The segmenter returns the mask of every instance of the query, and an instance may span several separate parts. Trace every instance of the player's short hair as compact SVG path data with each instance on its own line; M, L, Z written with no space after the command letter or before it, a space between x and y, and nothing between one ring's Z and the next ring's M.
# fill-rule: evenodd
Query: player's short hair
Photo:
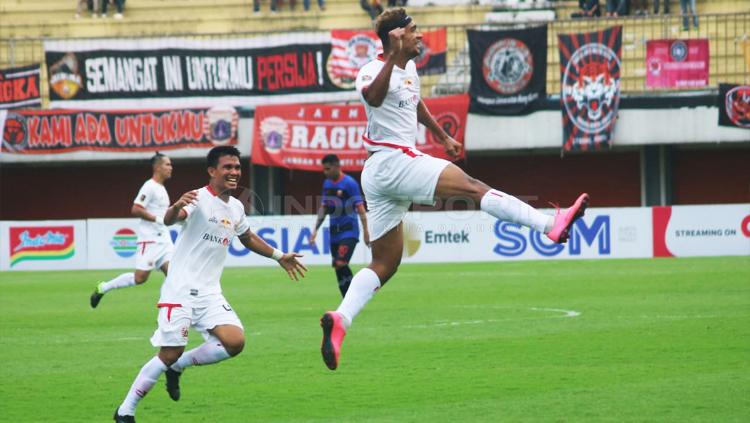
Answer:
M393 29L406 27L413 19L408 15L403 7L398 8L388 9L378 16L375 24L376 32L382 43L384 49L389 48L389 32L393 30Z
M215 168L218 164L220 157L228 155L235 156L240 160L240 152L233 146L217 146L210 150L207 156L207 166Z
M151 158L150 161L151 166L154 166L160 163L162 159L162 158L167 157L167 156L157 151Z
M328 164L335 165L340 163L340 160L338 156L334 154L329 154L325 156L324 156L322 160L322 164Z

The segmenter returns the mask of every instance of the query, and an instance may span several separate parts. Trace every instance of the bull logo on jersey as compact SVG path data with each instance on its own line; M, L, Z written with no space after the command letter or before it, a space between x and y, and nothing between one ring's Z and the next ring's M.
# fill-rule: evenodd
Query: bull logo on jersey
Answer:
M73 98L83 86L82 79L79 68L79 63L78 59L74 53L69 52L49 68L49 84L53 91L60 97L67 100Z
M750 128L750 86L738 86L728 91L724 99L725 105L726 113L732 123L737 126L743 128Z
M27 127L25 119L22 115L10 112L7 116L4 124L2 136L2 144L3 150L10 151L18 151L23 150L27 147L28 133Z
M616 53L610 48L604 44L592 43L583 46L574 53L566 66L562 82L563 104L568 117L579 130L589 134L597 133L609 127L616 116L619 99L619 85L620 61Z
M259 125L261 140L265 149L269 153L276 154L280 152L284 144L288 142L289 138L289 128L287 123L283 118L272 116L264 119Z
M533 55L527 46L521 41L510 37L496 42L487 49L482 60L482 72L487 85L500 94L505 95L510 95L518 93L528 85L533 75L534 69Z

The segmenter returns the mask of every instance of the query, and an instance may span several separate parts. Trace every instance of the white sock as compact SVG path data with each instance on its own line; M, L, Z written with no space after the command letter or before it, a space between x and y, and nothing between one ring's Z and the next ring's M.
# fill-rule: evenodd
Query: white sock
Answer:
M144 365L131 386L126 398L120 406L118 410L118 415L135 415L135 410L138 403L150 390L164 371L166 371L167 366L156 356Z
M497 190L491 189L481 198L480 209L501 220L517 223L526 226L543 233L547 233L551 230L554 223L554 217L540 212L526 203L508 194Z
M105 293L111 290L123 288L136 285L135 280L135 276L133 272L122 274L109 281L102 284L100 289L100 293Z
M181 372L186 368L196 365L205 365L215 363L231 357L221 342L217 338L212 336L202 344L195 348L188 351L184 352L176 362L169 367L177 372Z
M347 292L342 302L336 311L343 317L344 325L348 328L351 324L356 316L372 298L381 285L379 278L375 272L368 268L363 268L354 275Z

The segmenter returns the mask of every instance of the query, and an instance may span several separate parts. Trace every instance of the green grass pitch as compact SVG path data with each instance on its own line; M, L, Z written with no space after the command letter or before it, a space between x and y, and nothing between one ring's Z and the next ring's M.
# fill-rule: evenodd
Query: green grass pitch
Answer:
M278 268L231 268L224 272L224 293L246 326L247 346L240 356L213 366L188 368L182 379L182 399L175 404L166 395L163 376L141 404L136 417L139 422L330 422L665 421L750 422L750 257L685 259L513 262L476 264L405 265L359 316L345 341L339 370L331 373L320 360L320 315L340 302L333 270L314 266L303 283L290 282ZM154 329L161 275L154 275L145 286L108 293L96 311L89 308L88 297L96 282L117 275L118 271L0 272L0 422L108 422L140 368L155 353L148 340ZM191 347L201 343L199 334L191 332Z

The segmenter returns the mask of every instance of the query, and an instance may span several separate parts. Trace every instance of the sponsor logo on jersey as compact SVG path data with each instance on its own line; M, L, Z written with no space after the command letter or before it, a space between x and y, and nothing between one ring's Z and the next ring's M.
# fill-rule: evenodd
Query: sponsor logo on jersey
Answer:
M10 266L12 267L23 261L32 260L64 260L72 257L75 253L75 235L74 226L58 226L54 227L46 226L22 226L9 228L9 240Z
M69 52L63 56L60 60L51 66L49 70L49 83L51 88L57 95L66 100L75 97L79 90L83 87L82 80L79 68L79 61L74 53Z
M128 228L123 228L116 231L110 243L110 245L118 256L125 258L129 258L136 254L137 250L137 236L135 232Z
M230 240L228 237L221 235L216 235L208 233L204 233L202 237L203 241L208 241L214 243L225 246L229 246Z
M574 53L566 66L562 81L563 101L566 114L577 128L587 134L598 133L609 127L617 113L619 86L620 61L615 52L605 44L591 43L583 46Z
M486 51L482 61L482 73L487 84L498 93L504 95L513 95L523 90L529 83L533 75L534 67L533 55L527 46L522 41L511 38L506 38L498 41L491 45Z

